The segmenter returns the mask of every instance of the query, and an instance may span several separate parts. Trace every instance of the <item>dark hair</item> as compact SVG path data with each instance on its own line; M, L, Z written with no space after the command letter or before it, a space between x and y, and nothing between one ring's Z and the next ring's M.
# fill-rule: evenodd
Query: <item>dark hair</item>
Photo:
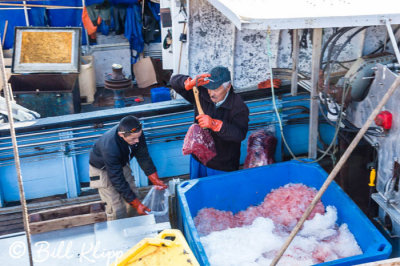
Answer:
M118 126L118 131L128 135L132 133L134 133L139 132L142 128L142 126L138 118L134 117L136 116L128 115L130 116L127 116L122 119L121 120Z

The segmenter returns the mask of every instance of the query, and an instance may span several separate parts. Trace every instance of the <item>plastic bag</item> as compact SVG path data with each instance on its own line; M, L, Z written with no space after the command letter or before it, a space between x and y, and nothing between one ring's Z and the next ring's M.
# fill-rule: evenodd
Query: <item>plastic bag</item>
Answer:
M151 210L148 214L153 214L156 216L162 216L167 214L169 209L168 200L168 198L170 194L168 190L168 189L161 190L157 190L154 185L147 194L144 199L142 203L146 206Z
M247 155L244 164L244 168L251 168L270 164L274 163L274 155L277 141L272 130L268 128L263 128L265 129L258 130L251 134L248 139Z
M214 141L209 131L203 129L197 124L193 124L188 130L184 140L183 149L183 154L185 155L192 154L196 156L204 166L210 160L216 156L216 150Z

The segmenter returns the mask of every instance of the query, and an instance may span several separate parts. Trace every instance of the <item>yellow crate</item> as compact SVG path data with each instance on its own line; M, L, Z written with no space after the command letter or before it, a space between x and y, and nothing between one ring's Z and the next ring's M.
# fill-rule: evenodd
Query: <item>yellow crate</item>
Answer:
M171 266L188 265L194 266L199 265L180 230L170 229L162 231L156 238L145 238L120 257L118 260L111 264L112 266L145 265L153 266L160 265L166 266L171 265Z

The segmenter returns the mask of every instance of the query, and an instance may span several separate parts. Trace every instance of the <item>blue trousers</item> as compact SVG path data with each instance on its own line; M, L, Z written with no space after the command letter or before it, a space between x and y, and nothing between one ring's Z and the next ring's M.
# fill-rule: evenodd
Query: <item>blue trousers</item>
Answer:
M199 162L192 156L190 158L190 179L195 179L219 174L226 173L225 171L217 170L209 168L205 166Z

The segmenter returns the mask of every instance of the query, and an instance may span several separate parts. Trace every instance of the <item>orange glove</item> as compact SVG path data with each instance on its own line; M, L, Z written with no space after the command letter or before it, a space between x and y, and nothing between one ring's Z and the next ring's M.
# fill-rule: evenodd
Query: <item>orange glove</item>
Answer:
M260 82L258 85L258 89L264 89L271 88L271 81L269 78L268 80ZM274 88L279 88L281 84L281 80L279 79L273 79L273 84Z
M208 128L216 132L218 132L221 130L223 123L221 120L213 119L210 116L203 114L199 115L196 118L198 121L201 128Z
M135 198L137 199L135 199L131 202L129 203L132 207L136 209L138 214L141 215L145 215L147 214L146 211L148 212L152 211L151 210L140 202L139 199Z
M205 85L209 83L209 80L205 80L205 78L212 76L211 75L207 73L199 75L198 75L193 79L189 77L184 83L185 87L186 90L188 91L192 90L195 85L196 87L196 79L197 81L197 86L201 86Z
M159 190L162 190L167 188L167 185L166 185L159 179L158 174L159 173L155 172L154 173L148 176L149 180L156 186L155 188Z

